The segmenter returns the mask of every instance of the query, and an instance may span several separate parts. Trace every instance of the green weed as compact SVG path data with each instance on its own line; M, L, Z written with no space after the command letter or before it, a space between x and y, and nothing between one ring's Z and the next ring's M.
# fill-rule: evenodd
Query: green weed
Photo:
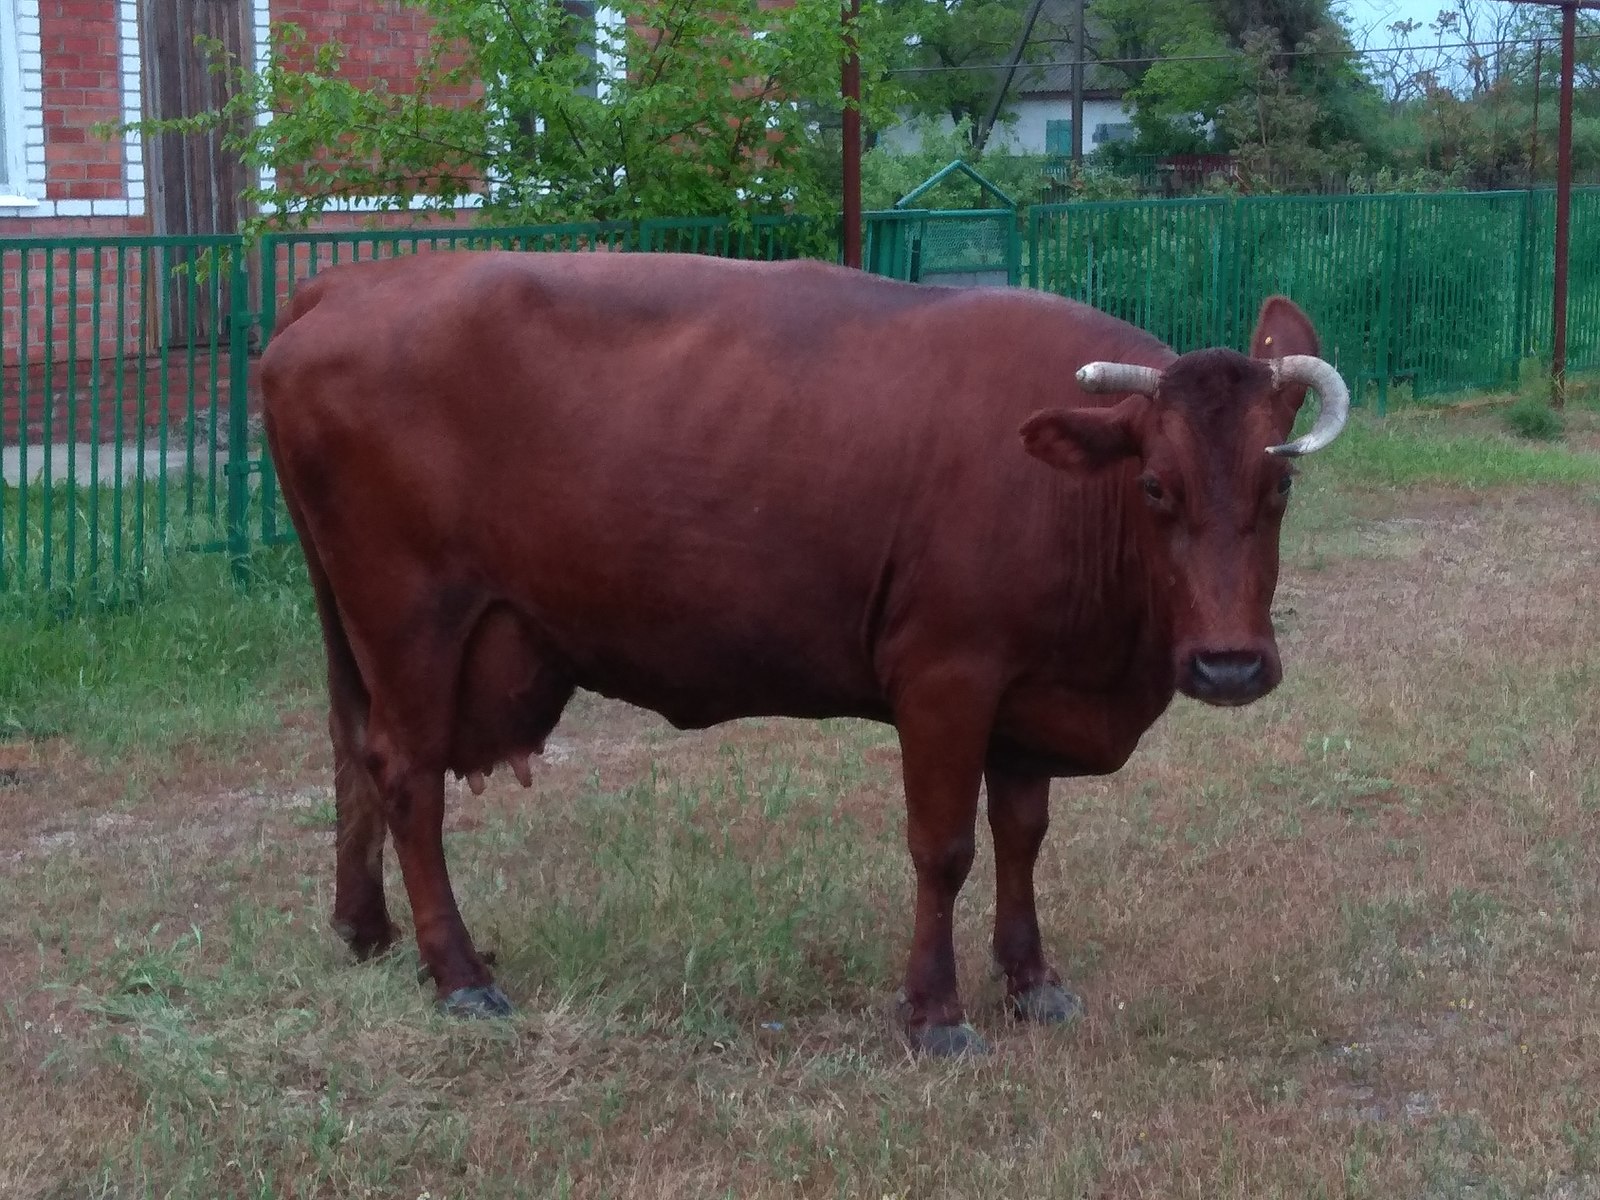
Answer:
M1503 417L1507 428L1517 436L1533 441L1553 442L1561 439L1565 426L1561 414L1557 412L1545 401L1536 397L1526 396L1504 411Z

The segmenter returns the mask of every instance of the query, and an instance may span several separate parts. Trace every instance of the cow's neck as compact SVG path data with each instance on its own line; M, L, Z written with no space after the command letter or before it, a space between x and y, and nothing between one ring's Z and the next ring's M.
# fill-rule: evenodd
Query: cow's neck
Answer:
M1061 618L1057 662L1068 672L1074 663L1094 662L1096 679L1082 680L1089 687L1118 689L1132 676L1144 682L1155 681L1158 691L1170 668L1171 625L1164 598L1165 591L1142 546L1144 513L1133 508L1137 501L1131 477L1114 469L1089 482L1070 487L1058 507L1058 551L1064 569L1057 582Z

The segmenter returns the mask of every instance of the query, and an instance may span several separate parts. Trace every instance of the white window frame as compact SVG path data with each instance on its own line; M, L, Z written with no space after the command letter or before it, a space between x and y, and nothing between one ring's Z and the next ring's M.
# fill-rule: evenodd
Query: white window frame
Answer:
M42 68L38 0L0 0L0 83L0 120L3 124L4 153L0 165L0 211L34 210L43 196L43 171Z

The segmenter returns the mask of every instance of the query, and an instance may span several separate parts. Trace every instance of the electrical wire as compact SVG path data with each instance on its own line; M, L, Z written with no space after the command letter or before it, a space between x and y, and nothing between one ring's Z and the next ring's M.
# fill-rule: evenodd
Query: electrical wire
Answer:
M1041 69L1068 68L1077 66L1114 68L1170 62L1221 62L1238 61L1247 57L1241 50L1226 53L1199 55L1169 55L1108 59L1060 60L1019 63L1018 69ZM1343 57L1365 57L1469 48L1482 49L1479 43L1463 41L1357 49L1293 50L1273 52L1272 58ZM1002 71L1007 68L1005 62L893 68L886 73L891 76L923 75L959 72ZM1538 44L1558 41L1556 34L1527 39L1495 43L1490 49L1498 52L1510 49L1531 49ZM1577 34L1577 41L1600 40L1600 33Z

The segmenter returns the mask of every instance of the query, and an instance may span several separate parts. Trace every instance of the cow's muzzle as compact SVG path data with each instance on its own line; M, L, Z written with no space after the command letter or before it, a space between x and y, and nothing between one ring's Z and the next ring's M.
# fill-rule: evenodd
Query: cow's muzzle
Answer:
M1180 675L1179 686L1184 693L1195 699L1218 706L1236 706L1250 703L1269 693L1279 681L1277 668L1265 655L1251 651L1198 652L1190 656Z

